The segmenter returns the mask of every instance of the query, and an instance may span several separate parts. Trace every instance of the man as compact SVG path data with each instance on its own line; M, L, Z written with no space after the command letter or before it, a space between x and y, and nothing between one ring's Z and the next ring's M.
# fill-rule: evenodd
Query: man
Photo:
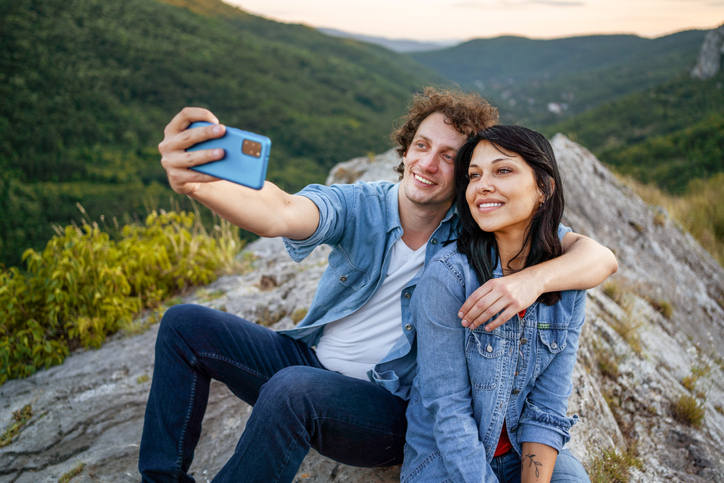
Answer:
M415 369L414 328L410 321L409 301L421 268L445 242L455 239L453 160L458 148L468 136L497 122L497 111L477 95L428 89L416 97L402 127L393 134L402 155L400 183L361 183L329 187L313 185L292 196L268 182L258 192L187 169L223 157L221 150L185 152L193 144L223 135L224 129L209 111L187 107L169 123L159 148L171 187L179 193L191 196L234 224L265 237L282 236L291 258L301 260L323 242L334 248L307 315L297 328L281 334L231 315L198 306L178 306L168 310L159 328L153 381L146 414L139 464L144 482L194 481L187 473L200 432L211 377L225 383L233 393L254 407L233 456L213 481L234 482L291 482L310 447L339 462L359 466L385 466L402 463L404 441L406 399ZM484 285L461 307L462 324L475 327L501 311L496 327L549 291L592 288L617 269L612 252L582 236L568 233L563 240L565 256ZM209 121L215 125L186 131L193 121Z

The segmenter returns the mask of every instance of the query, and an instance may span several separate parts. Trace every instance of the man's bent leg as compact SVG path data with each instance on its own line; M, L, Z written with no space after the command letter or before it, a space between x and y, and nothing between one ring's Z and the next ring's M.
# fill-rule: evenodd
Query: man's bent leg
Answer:
M245 482L254 483L291 482L311 446L321 454L343 463L356 466L375 467L395 465L402 462L406 426L405 411L407 403L372 382L351 378L328 370L305 367L290 367L280 371L262 388L259 398L233 456L213 481L217 483Z
M233 315L199 306L182 305L173 307L166 312L159 328L152 385L147 405L139 459L139 468L144 482L192 482L193 478L187 475L201 429L201 424L207 403L210 379L216 379L226 384L234 394L250 404L255 404L261 387L279 370L294 365L321 366L313 353L306 345Z

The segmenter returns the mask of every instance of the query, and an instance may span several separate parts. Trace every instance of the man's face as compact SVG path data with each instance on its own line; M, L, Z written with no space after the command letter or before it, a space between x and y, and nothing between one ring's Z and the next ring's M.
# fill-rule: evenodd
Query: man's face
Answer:
M415 204L433 207L438 204L441 209L447 210L451 204L454 197L455 186L454 177L454 161L457 151L466 139L465 135L457 131L452 125L445 123L445 116L441 113L432 113L420 125L403 159L405 166L405 171L401 185L404 194L408 200Z

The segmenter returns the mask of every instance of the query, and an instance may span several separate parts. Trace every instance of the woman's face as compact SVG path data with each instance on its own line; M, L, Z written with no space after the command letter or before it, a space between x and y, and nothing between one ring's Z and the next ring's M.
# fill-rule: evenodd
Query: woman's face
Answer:
M496 238L503 236L522 240L526 229L540 205L545 199L543 193L538 189L533 170L520 155L497 148L488 141L481 141L474 150L468 169L469 184L466 190L466 199L473 218L484 232L496 233Z

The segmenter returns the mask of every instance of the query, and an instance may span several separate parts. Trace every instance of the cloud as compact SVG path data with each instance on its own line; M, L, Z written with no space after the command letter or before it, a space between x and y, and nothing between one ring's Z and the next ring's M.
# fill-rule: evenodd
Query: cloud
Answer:
M539 5L553 7L578 7L586 5L585 1L577 0L485 0L481 1L469 0L464 0L453 3L452 6L458 8L493 9L512 9L525 6L534 5Z

